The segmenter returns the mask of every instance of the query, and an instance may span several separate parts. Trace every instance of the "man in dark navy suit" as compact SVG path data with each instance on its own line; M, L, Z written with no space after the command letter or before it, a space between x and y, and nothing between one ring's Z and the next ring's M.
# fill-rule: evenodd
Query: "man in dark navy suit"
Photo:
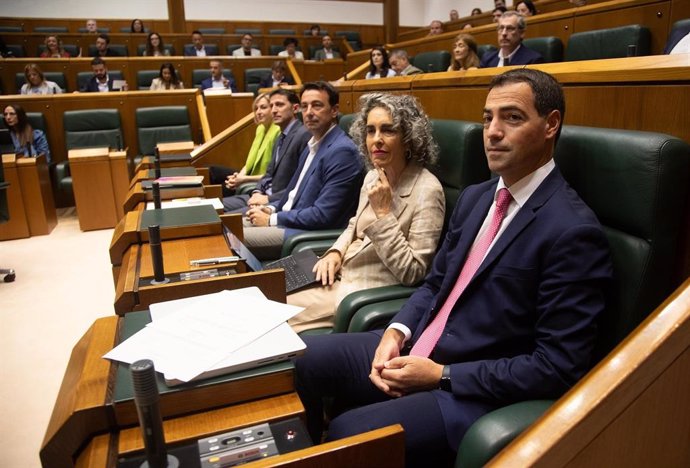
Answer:
M466 189L460 196L430 274L384 331L306 336L307 353L296 360L296 388L305 406L310 435L317 443L321 439L322 397L335 397L335 408L355 408L336 416L329 425L327 441L398 423L405 430L406 460L409 466L442 466L453 458L464 432L480 416L502 406L524 400L557 398L572 386L590 367L598 317L604 308L604 293L612 274L607 241L595 215L566 183L552 158L565 110L562 88L549 74L533 69L516 69L493 78L484 109L484 147L490 169L500 177Z
M363 162L355 145L347 135L337 124L339 104L339 95L333 86L325 82L312 82L304 85L300 98L300 102L304 125L313 134L300 158L299 165L288 185L283 196L278 202L248 210L244 233L246 245L262 260L278 259L285 238L299 231L310 230L344 228L355 210L363 178Z
M480 64L480 68L497 67L512 65L524 65L538 63L543 63L543 57L537 52L523 45L522 42L524 37L526 26L524 18L516 12L511 10L506 12L499 18L498 25L498 39L499 49L495 51L487 52L483 55Z
M201 81L201 87L202 91L208 89L228 89L233 92L237 92L236 84L231 71L229 77L226 77L223 72L223 62L218 59L211 59L209 66L211 76Z

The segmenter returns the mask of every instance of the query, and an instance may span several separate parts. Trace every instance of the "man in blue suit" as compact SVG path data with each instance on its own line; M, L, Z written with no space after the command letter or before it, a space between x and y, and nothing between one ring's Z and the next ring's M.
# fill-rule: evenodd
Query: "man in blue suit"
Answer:
M296 360L296 385L306 409L310 433L316 442L320 441L323 396L333 396L339 408L354 408L335 417L329 425L328 441L397 423L405 429L406 459L410 466L439 466L453 458L463 434L478 417L499 407L523 400L559 397L590 369L597 320L604 307L604 291L612 275L607 241L594 214L563 179L552 158L565 110L562 88L549 74L529 69L516 69L493 78L484 110L484 146L490 169L501 177L468 188L460 195L444 241L426 279L384 331L304 337L308 352Z
M201 81L201 87L202 91L210 88L223 89L228 89L233 92L237 92L236 84L231 72L229 77L224 76L223 71L223 61L216 59L212 59L209 64L211 76Z
M516 12L511 10L506 12L499 18L498 25L498 43L500 48L495 51L485 53L482 57L479 68L498 67L512 65L523 65L539 63L543 63L543 57L537 52L529 48L522 44L524 37L526 26L524 18Z
M304 126L313 134L300 158L299 164L282 198L277 203L253 208L247 211L244 235L247 246L262 260L279 258L284 239L297 232L305 230L332 229L344 227L354 212L358 201L358 195L363 179L363 162L355 145L337 124L339 95L336 89L327 82L313 82L304 84L300 98Z

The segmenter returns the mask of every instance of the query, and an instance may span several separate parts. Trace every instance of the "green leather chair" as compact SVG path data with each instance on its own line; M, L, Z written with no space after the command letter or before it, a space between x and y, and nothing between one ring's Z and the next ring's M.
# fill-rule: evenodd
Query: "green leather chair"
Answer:
M489 44L481 44L483 45L478 45L477 52L478 57L481 59L485 53L497 50L497 47L493 45Z
M444 50L442 51L422 52L416 55L412 59L412 64L416 67L428 73L446 71L450 65L451 57L450 52Z
M64 50L70 54L70 57L78 57L80 52L80 48L76 45L72 44L63 44ZM46 50L46 46L43 44L39 44L37 48L37 56L40 56Z
M260 83L263 79L271 74L271 68L249 68L244 71L245 92L252 92L256 96L260 87Z
M626 336L674 290L689 272L679 272L682 259L679 254L688 243L688 235L682 230L687 226L689 213L688 206L690 179L690 146L677 138L662 134L621 130L565 126L557 147L555 159L566 180L595 212L603 226L610 244L615 276L597 340L596 363ZM467 468L482 466L525 429L551 405L551 401L527 401L505 407L483 416L468 430L459 447L456 466Z
M304 36L311 36L311 29L304 29L303 32ZM319 35L322 36L328 35L328 30L321 29Z
M572 34L569 38L563 61L576 61L626 57L631 55L638 56L651 55L651 35L648 28L638 25L630 25L622 27L587 31Z
M681 38L690 32L690 18L677 21L673 24L670 32L664 49L663 54L669 54L673 48Z
M204 46L207 56L215 56L219 55L219 49L217 44L204 44ZM189 43L190 44L185 44L183 50L189 48L193 47L193 44Z
M355 51L360 50L362 47L361 37L359 31L352 31L345 30L341 31L336 31L335 34L336 38L345 37L345 38Z
M278 54L284 50L285 50L285 46L276 44L272 44L270 45L269 46L269 55L274 56L278 55ZM295 49L297 50L301 50L299 46Z
M158 77L160 72L159 70L141 70L137 72L137 90L149 90L153 79Z
M22 58L26 56L24 46L20 44L8 44L4 47L6 47L7 53L7 57L12 58Z
M488 180L491 176L486 160L483 144L483 127L480 123L451 120L432 119L433 135L440 148L438 165L429 168L441 182L446 200L446 212L443 233L445 231L459 195L465 187ZM414 287L396 285L357 291L345 297L336 311L333 330L325 329L313 330L309 333L340 332L377 329L384 327L414 291Z
M560 38L551 36L547 37L529 38L523 40L523 45L540 53L546 63L557 62L561 62L563 59L563 44Z
M4 25L0 26L0 33L13 32L23 32L23 27L21 26L17 26Z
M68 27L60 26L36 26L38 27L34 27L33 31L36 33L67 33L69 32Z
M226 46L226 54L228 55L232 55L234 51L242 47L242 45L240 44L229 44L227 45Z
M110 28L108 27L98 27L97 29L97 33L110 33ZM79 33L87 33L89 32L86 27L81 27L77 29Z
M77 72L77 86L79 90L85 89L88 84L89 80L93 77L93 74L90 70L85 72ZM114 80L124 80L121 70L108 70L108 76Z
M63 72L51 72L47 71L43 72L45 79L54 82L62 89L64 94L67 90L67 84L65 76ZM15 74L15 81L17 92L18 93L20 92L21 88L26 82L25 76L23 72L19 72Z
M268 32L269 35L296 36L296 31L293 29L269 29Z
M263 31L259 28L235 28L235 34L244 34L261 35Z
M137 109L135 113L139 145L139 155L153 155L157 143L187 141L193 141L187 106L164 106L162 107L150 107Z
M200 28L197 30L203 34L216 35L221 34L225 34L227 29L223 28Z
M164 50L166 50L169 52L169 56L174 56L175 54L175 50L173 45L171 44L164 44ZM143 56L146 49L146 44L139 44L137 47L137 56Z
M123 44L114 44L112 43L108 46L110 50L116 53L121 57L127 57L129 54L127 46ZM95 44L91 44L88 48L88 53L89 57L93 57L96 53L97 50ZM106 61L107 59L109 57L106 57Z
M97 109L91 110L64 111L63 122L66 152L72 149L100 147L116 148L125 146L122 137L120 114L118 109ZM73 202L73 192L72 179L69 169L69 161L59 161L55 166L55 174L54 179L56 192L59 199Z
M192 83L195 88L201 88L201 82L211 76L209 69L194 69L192 72ZM230 80L230 79L234 80L234 76L231 70L225 67L222 72L223 76Z

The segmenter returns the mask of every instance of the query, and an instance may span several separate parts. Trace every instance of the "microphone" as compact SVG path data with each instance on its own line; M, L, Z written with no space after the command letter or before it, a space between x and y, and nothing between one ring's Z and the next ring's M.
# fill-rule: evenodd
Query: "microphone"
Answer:
M144 443L146 456L146 461L142 463L141 468L174 468L179 467L179 462L176 457L167 454L159 403L160 396L157 388L154 364L151 360L143 359L130 364L130 369L134 391L134 399Z
M159 182L155 181L153 182L152 183L152 193L154 205L155 210L156 209L161 209L161 199L160 186Z
M154 164L155 178L157 179L161 177L161 168L160 153L158 148L156 147L154 150Z
M150 248L151 252L152 264L154 272L154 279L150 281L152 285L164 284L169 282L169 279L165 277L161 242L160 237L160 225L152 225L148 227Z
M122 149L121 135L118 133L116 136L117 150L118 152L122 151L123 147Z

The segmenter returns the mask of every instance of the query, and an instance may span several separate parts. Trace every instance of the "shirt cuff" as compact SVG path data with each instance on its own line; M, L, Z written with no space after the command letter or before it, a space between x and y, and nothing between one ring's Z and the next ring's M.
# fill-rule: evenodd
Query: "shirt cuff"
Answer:
M395 322L391 323L388 329L395 329L403 333L404 334L404 338L403 343L404 345L411 337L411 332L409 328L405 325L401 323Z
M269 226L277 226L278 224L278 222L277 213L274 213L270 215L269 222Z

